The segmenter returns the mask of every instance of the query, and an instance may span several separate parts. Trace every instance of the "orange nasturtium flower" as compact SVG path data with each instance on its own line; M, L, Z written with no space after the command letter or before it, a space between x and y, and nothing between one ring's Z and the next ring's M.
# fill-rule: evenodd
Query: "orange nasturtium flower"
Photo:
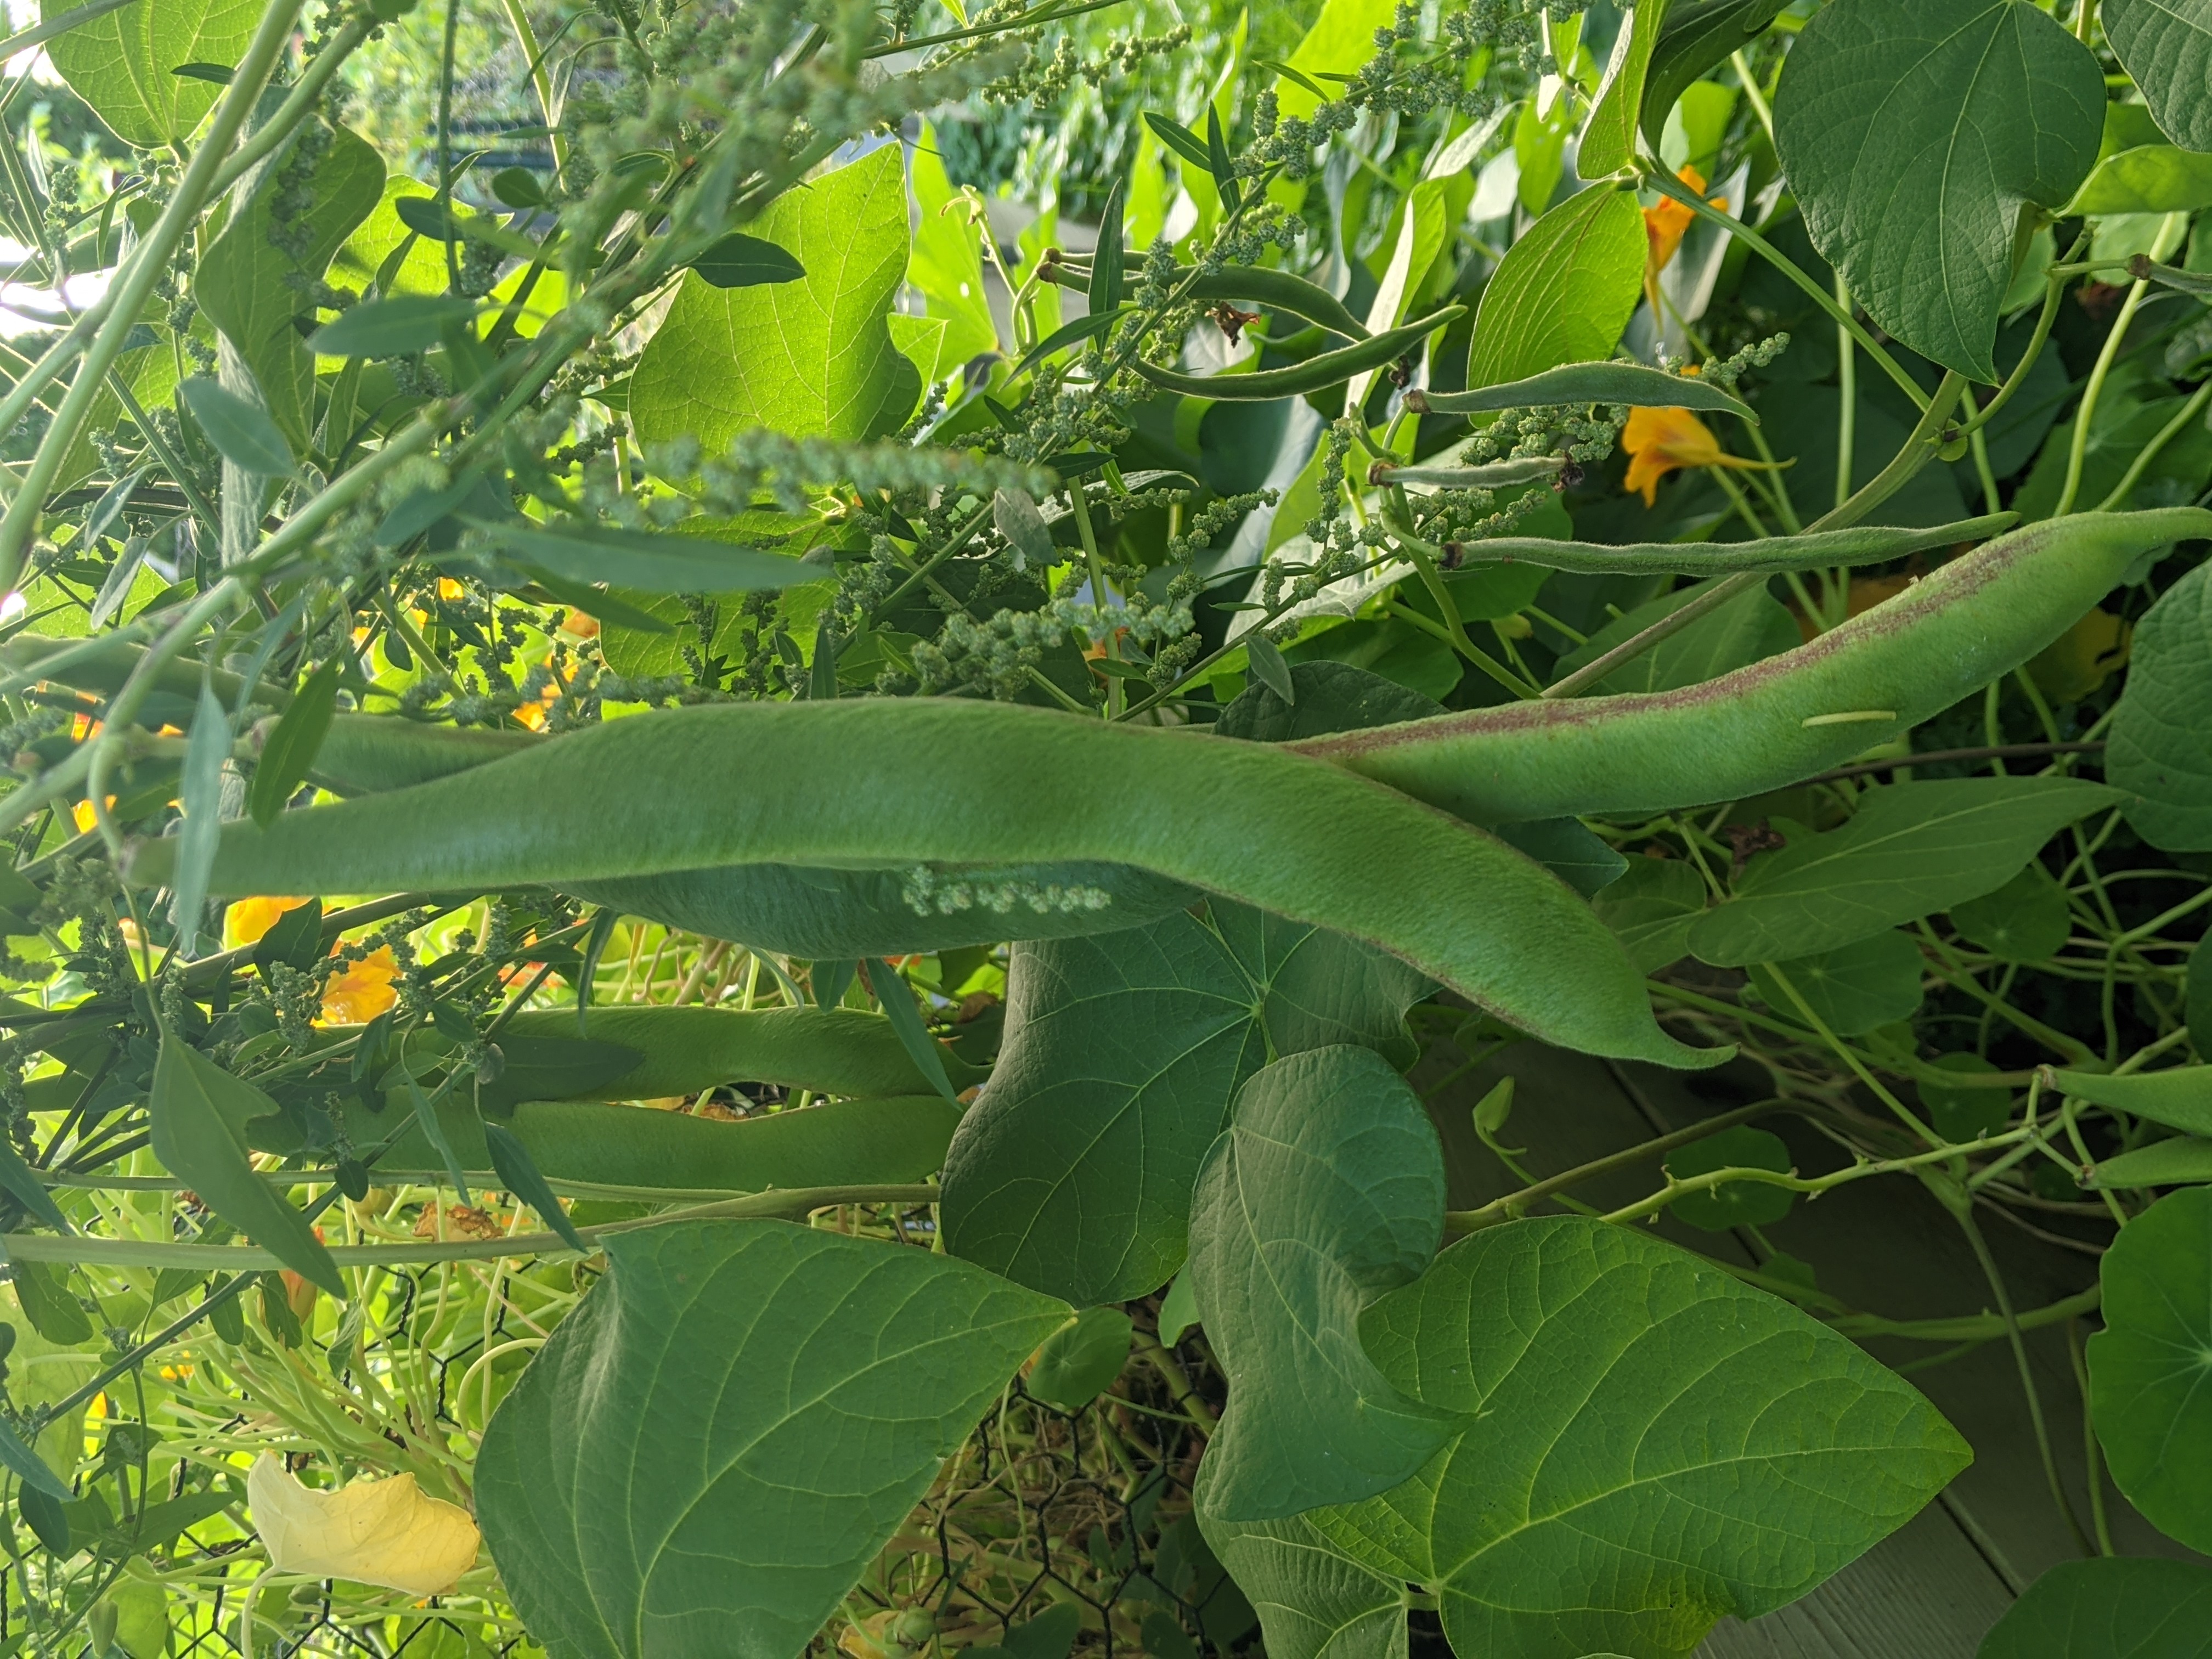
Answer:
M243 898L233 902L226 911L224 929L227 946L233 948L260 942L284 913L309 902L304 897L264 896Z
M1655 205L1643 210L1648 246L1644 283L1646 295L1656 314L1659 309L1657 286L1659 275L1673 259L1695 215L1691 208L1670 197L1662 197ZM1685 165L1677 174L1678 179L1702 197L1707 182L1695 167ZM1725 197L1711 198L1713 206L1724 212L1729 205Z
M322 1023L326 1025L362 1024L394 1006L398 995L392 985L399 974L391 947L387 945L347 966L325 987L322 1006Z
M1723 452L1712 431L1686 408L1637 407L1632 410L1621 442L1631 459L1625 482L1627 489L1642 492L1648 507L1656 504L1656 485L1668 472L1685 467L1722 466L1741 470L1766 470L1770 464L1747 460Z

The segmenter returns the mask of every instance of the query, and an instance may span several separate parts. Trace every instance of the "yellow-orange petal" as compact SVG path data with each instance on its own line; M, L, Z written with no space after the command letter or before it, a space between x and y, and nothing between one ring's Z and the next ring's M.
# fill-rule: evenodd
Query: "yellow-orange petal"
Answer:
M256 896L234 901L226 911L224 928L226 945L232 948L259 942L285 912L309 902L303 896Z
M383 946L359 961L349 964L325 987L322 1005L322 1024L328 1025L362 1024L393 1006L398 996L392 986L399 973L391 946Z

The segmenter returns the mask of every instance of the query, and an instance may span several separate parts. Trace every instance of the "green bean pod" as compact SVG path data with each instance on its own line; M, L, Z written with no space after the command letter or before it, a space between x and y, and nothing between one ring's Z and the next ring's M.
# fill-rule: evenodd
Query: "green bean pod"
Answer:
M1595 544L1515 537L1446 544L1446 556L1465 568L1485 563L1519 562L1577 573L1646 574L1665 573L1705 577L1742 572L1775 573L1877 564L1924 550L1986 539L2015 525L2019 514L2007 512L1928 528L1861 526L1733 543Z
M604 1082L533 1096L538 1099L602 1101L652 1099L690 1094L733 1081L767 1083L842 1096L921 1095L931 1088L885 1017L854 1009L796 1007L744 1011L695 1006L610 1006L587 1010L583 1037L629 1048L638 1056L635 1067ZM573 1009L519 1012L502 1029L499 1041L576 1038L580 1024ZM956 1088L978 1081L981 1074L947 1052L943 1060Z
M1339 385L1358 374L1379 368L1415 348L1423 338L1462 315L1465 307L1452 304L1420 320L1288 367L1243 374L1193 375L1161 368L1139 358L1132 365L1145 379L1167 391L1221 401L1257 401L1302 395Z
M1801 781L1911 728L2036 655L2106 595L2142 554L2177 540L2212 538L2212 510L2177 507L2124 514L2086 514L2024 526L1942 567L1908 589L1801 647L1699 684L1662 693L1534 701L1307 740L1291 748L1358 772L1476 823L1607 812L1649 812L1739 799Z
M964 700L915 698L713 705L630 718L564 736L474 770L410 788L283 814L265 830L246 821L224 827L209 878L215 894L467 890L589 882L752 862L869 866L1085 860L1126 864L1361 939L1397 955L1511 1024L1561 1046L1688 1067L1718 1062L1725 1051L1688 1048L1660 1030L1627 954L1570 887L1506 844L1355 775L1277 746L1212 741L1174 729L1124 726L1042 709ZM170 837L137 842L126 860L129 879L150 886L171 877L179 842Z
M1355 341L1370 337L1369 327L1327 290L1288 271L1249 267L1229 267L1200 275L1191 290L1191 297L1209 301L1251 301L1273 311L1289 313ZM1048 268L1048 278L1060 286L1089 295L1091 278L1087 271L1073 269L1066 263L1056 262ZM1170 286L1178 288L1190 277L1191 267L1177 266L1170 278Z
M110 695L118 691L145 655L143 647L110 639L95 641L24 634L0 645L0 666L18 674L47 679L76 690ZM203 682L203 667L198 661L186 657L165 664L155 678L154 689L191 701L197 698ZM216 696L228 706L237 707L245 683L238 674L216 669L206 677ZM280 709L290 704L290 689L264 680L254 690L254 700Z
M1146 924L1197 899L1195 890L1133 866L1093 861L1058 865L1032 862L929 871L933 899L922 913L907 901L914 869L848 869L765 863L663 872L566 884L570 895L649 921L808 960L840 960L931 952L1016 938L1040 940ZM427 725L386 716L337 715L312 771L314 781L340 795L380 793L451 775L548 741L523 732Z
M1722 386L1636 362L1614 361L1562 365L1523 380L1453 393L1417 389L1407 392L1407 405L1419 413L1467 414L1552 405L1616 404L1683 408L1733 414L1758 425L1756 411Z

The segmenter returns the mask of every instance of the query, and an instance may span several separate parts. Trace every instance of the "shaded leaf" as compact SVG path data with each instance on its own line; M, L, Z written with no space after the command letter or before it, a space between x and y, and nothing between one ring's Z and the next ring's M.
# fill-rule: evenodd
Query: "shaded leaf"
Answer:
M2124 810L2130 827L2151 845L2172 852L2212 850L2212 565L2198 564L2164 592L2136 628L2131 663L2110 732L2105 766L2108 781L2131 795Z
M1836 0L1814 16L1792 46L1774 102L1777 143L1814 244L1844 276L1856 299L1882 327L1928 358L1987 384L1998 380L1991 356L1999 308L2010 283L2015 228L2023 207L2059 208L2076 190L2097 158L2106 98L2094 54L2048 15L2022 0Z
M208 438L222 457L247 472L264 477L286 477L293 471L296 462L283 436L265 410L205 377L193 377L179 384L178 392Z
M1444 1199L1443 1151L1423 1105L1389 1064L1367 1048L1333 1045L1286 1056L1255 1073L1238 1091L1231 1121L1209 1154L1193 1196L1188 1269L1208 1338L1229 1380L1230 1401L1206 1451L1213 1512L1231 1521L1279 1521L1320 1504L1368 1498L1403 1480L1431 1456L1450 1432L1445 1419L1399 1394L1359 1346L1359 1312L1377 1296L1417 1279L1441 1243Z
M1853 819L1838 830L1799 837L1751 864L1736 884L1735 896L1702 916L1691 933L1691 948L1703 961L1729 966L1792 958L1838 947L1993 891L2014 876L2055 831L2116 799L2110 788L2073 779L2017 776L1911 782L1868 792Z
M1978 1648L1977 1659L2206 1659L2212 1655L2212 1570L2196 1563L2152 1558L2112 1557L2064 1562L2044 1573L2005 1613Z
M335 714L335 696L346 665L343 657L333 656L311 672L290 705L264 740L249 793L249 809L255 822L264 825L272 822L308 776Z
M438 345L447 325L467 323L478 313L477 301L444 295L403 294L356 305L316 331L308 342L315 352L326 356L375 359L404 356L426 351Z
M1128 1360L1133 1328L1129 1316L1118 1307L1092 1307L1048 1338L1033 1357L1025 1378L1026 1390L1034 1397L1063 1411L1079 1411L1113 1383Z
M2203 93L2212 76L2212 0L2104 0L2100 19L2107 41L2142 94L2160 130L2176 143L2194 151L2212 151L2212 108Z
M1794 1206L1795 1194L1787 1188L1752 1181L1730 1181L1713 1188L1686 1194L1672 1201L1668 1207L1679 1219L1705 1231L1724 1231L1741 1225L1765 1225L1783 1219ZM1794 1167L1786 1145L1772 1133L1738 1124L1669 1152L1664 1163L1668 1172L1677 1179L1705 1175L1723 1168L1750 1168L1786 1172Z
M1802 1020L1798 997L1833 1034L1855 1036L1910 1018L1921 1005L1926 963L1914 939L1900 931L1888 929L1826 951L1796 957L1774 964L1752 964L1749 977L1767 1005L1788 1020ZM1793 997L1778 975L1786 975Z
M728 289L804 280L807 273L796 257L776 243L734 231L722 237L691 264L691 268L715 289Z
M2212 1189L2197 1186L2168 1194L2127 1222L2099 1264L2104 1328L2087 1342L2092 1414L2113 1481L2145 1518L2177 1541L2200 1552L2212 1547L2212 1492L2202 1475L2212 1463L2212 1389L2206 1387L2212 1344Z
M495 1413L475 1468L477 1513L504 1583L532 1631L557 1659L790 1659L804 1649L1025 1356L1068 1316L1069 1309L945 1256L776 1222L702 1222L617 1235L606 1241L609 1270L556 1332ZM718 1401L710 1423L702 1424L700 1401Z

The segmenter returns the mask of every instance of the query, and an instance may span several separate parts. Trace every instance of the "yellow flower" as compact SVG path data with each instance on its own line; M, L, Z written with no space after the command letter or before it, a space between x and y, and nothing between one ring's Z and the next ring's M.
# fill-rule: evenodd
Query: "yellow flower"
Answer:
M356 1480L331 1492L306 1488L270 1452L258 1455L247 1478L248 1498L253 1521L274 1568L289 1573L342 1578L427 1596L447 1591L477 1560L482 1536L465 1509L421 1493L411 1473L379 1480Z
M1684 467L1723 466L1742 470L1765 470L1768 464L1746 460L1723 452L1713 433L1687 409L1637 407L1632 411L1623 435L1622 445L1631 459L1625 482L1627 489L1642 492L1648 507L1655 504L1657 483L1669 471Z
M1670 197L1662 197L1656 204L1643 210L1648 247L1644 286L1656 317L1660 309L1657 290L1658 276L1674 258L1695 214L1691 208ZM1707 181L1694 167L1684 166L1676 176L1693 191L1702 196ZM1725 212L1729 205L1726 197L1711 198L1713 207Z
M226 912L224 928L227 945L232 948L258 943L267 934L283 914L308 902L305 897L264 896L243 898L231 904Z
M73 819L80 833L88 833L94 830L97 822L95 811L90 799L77 802L72 811ZM105 805L112 811L117 798L112 793L105 797Z
M362 960L348 964L325 988L322 1006L322 1024L328 1025L362 1025L392 1006L398 997L392 987L399 974L391 946L382 946Z

